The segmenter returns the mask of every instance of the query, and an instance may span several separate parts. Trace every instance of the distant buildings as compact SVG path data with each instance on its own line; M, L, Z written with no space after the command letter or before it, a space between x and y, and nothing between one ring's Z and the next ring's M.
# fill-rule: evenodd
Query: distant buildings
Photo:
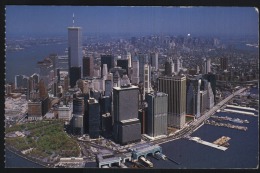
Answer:
M228 58L226 57L221 57L220 60L220 69L223 70L223 71L228 69Z
M183 127L185 123L186 109L186 77L184 76L173 76L169 77L165 76L163 77L159 77L158 80L158 91L161 92L168 94L168 119L167 121L169 126L177 128L181 128Z
M160 92L153 92L155 93L150 93L146 94L146 100L148 104L147 111L146 120L147 134L150 136L154 137L162 135L167 135L167 115L168 109L168 95L164 93Z

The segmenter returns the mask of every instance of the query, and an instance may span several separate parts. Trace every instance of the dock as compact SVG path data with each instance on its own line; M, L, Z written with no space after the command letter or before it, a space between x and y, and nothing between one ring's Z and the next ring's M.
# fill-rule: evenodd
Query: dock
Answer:
M236 110L230 109L224 109L224 111L229 112L238 113L247 115L256 116L253 112L248 112Z
M217 145L223 146L227 147L225 146L229 146L229 145L228 141L232 138L226 136L222 136L222 137L213 142L213 143Z
M237 106L233 105L226 105L226 107L235 108L239 109L250 110L255 111L256 109L248 107Z
M228 149L227 147L222 147L224 146L217 145L213 143L212 143L202 140L198 137L190 137L189 140L192 140L198 143L208 146L218 149L224 151Z
M243 126L231 125L233 124L226 123L228 124L224 123L219 123L212 120L210 121L211 120L207 120L206 119L205 124L213 125L216 126L229 128L234 129L246 131L247 129L247 127Z

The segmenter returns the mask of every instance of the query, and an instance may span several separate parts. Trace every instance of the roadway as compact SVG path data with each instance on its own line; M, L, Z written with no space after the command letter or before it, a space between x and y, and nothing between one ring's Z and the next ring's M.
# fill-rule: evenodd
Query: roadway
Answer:
M192 133L206 120L212 115L219 109L229 101L235 96L241 93L246 90L246 88L242 88L237 91L233 93L221 101L211 109L208 111L203 115L197 119L194 120L190 125L185 127L179 131L174 134L173 136L169 136L166 138L155 140L150 143L156 144L160 144L174 140L178 139L179 138L186 137L190 135Z

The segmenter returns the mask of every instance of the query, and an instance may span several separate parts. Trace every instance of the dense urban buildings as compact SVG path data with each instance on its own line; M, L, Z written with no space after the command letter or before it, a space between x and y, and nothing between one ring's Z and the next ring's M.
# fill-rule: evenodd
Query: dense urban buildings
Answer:
M193 139L200 143L204 143L198 138L194 137L192 133L204 124L215 125L231 121L232 125L226 123L225 127L237 129L248 129L240 126L249 121L225 117L218 117L222 122L215 121L212 123L210 118L214 119L214 115L221 113L226 114L225 106L238 106L242 109L253 109L248 114L257 115L258 101L257 94L249 94L251 88L256 88L259 82L258 51L258 44L252 41L247 43L244 38L231 38L218 35L200 35L193 34L191 29L190 34L159 33L141 33L137 34L119 33L115 30L115 34L89 33L89 28L82 30L82 27L75 27L73 18L73 26L64 29L67 37L37 38L23 38L8 42L6 48L8 53L33 49L38 46L48 54L40 54L33 58L37 70L32 73L23 73L19 71L11 76L13 82L8 82L8 77L5 85L6 113L6 124L8 135L7 142L14 142L11 146L22 152L26 157L40 160L40 163L47 163L49 167L67 167L85 167L84 163L96 161L100 167L125 167L124 162L128 160L137 166L139 162L147 166L153 166L147 155L151 154L158 159L165 159L172 160L171 155L166 152L167 146L162 148L157 145L182 138L190 143ZM173 152L182 154L182 150L169 145ZM230 144L226 143L222 146L215 147L221 150ZM210 144L204 144L214 148L214 142ZM214 136L210 129L206 133ZM8 138L17 134L18 138ZM109 28L106 23L105 28L109 32ZM46 52L45 47L52 47ZM234 127L233 123L241 123ZM178 156L173 159L181 160ZM245 50L238 48L244 46ZM88 26L92 28L92 22ZM138 28L137 24L132 27ZM27 70L32 70L31 66Z

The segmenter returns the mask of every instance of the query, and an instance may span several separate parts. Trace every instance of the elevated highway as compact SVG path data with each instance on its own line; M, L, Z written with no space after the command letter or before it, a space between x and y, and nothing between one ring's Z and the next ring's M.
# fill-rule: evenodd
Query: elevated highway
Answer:
M233 93L221 101L203 115L197 119L194 120L190 125L185 127L179 131L177 132L172 136L167 137L167 138L155 140L150 143L156 144L160 144L168 142L174 140L184 137L187 137L192 133L200 126L202 125L205 120L206 120L212 115L219 109L234 97L237 95L238 95L246 90L246 88L242 88L237 91Z

